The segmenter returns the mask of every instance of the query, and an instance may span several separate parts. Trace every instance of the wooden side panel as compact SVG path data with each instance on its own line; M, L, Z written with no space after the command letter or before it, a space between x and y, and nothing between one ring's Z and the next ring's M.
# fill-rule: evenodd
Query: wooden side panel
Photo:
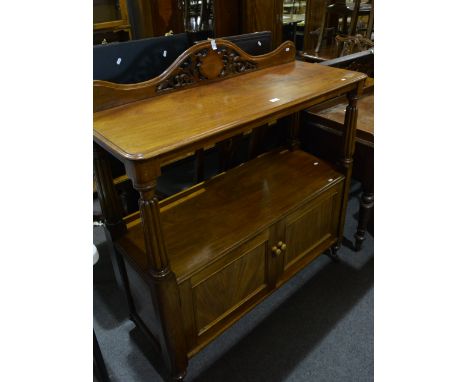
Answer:
M128 278L129 292L132 298L134 304L135 314L139 320L139 326L144 325L143 331L148 330L152 338L159 342L160 342L163 331L160 320L158 319L159 307L154 305L151 297L149 285L142 277L129 260L124 257L125 268Z
M304 207L297 210L286 218L285 233L285 241L287 244L287 249L284 254L284 269L286 270L318 246L324 241L337 235L340 200L340 195L337 188L335 187L319 198L309 203Z

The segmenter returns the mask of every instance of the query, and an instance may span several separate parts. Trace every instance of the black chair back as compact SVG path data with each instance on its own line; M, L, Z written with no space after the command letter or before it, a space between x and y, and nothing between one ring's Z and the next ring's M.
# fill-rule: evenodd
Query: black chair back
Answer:
M189 48L189 41L188 36L184 33L169 36L165 36L100 45L93 46L93 80L103 80L122 84L142 82L153 78L164 72L175 60L182 53Z
M256 32L238 35L223 37L221 38L230 41L234 43L247 53L251 55L260 55L268 53L272 51L272 31L263 31L261 32Z

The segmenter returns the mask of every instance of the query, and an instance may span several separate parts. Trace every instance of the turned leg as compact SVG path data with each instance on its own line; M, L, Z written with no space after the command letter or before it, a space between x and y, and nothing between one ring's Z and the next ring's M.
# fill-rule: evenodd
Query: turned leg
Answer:
M182 381L185 376L188 363L187 350L182 322L182 314L180 300L180 293L175 275L171 269L165 243L160 216L159 203L156 194L156 180L160 173L159 163L151 161L146 162L142 161L135 163L131 162L125 163L127 174L132 181L134 187L140 194L139 205L148 266L148 275L147 279L153 304L154 311L160 322L162 332L159 338L163 357L167 366L171 371L172 378L176 381Z
M315 53L318 53L320 49L324 35L325 27L328 14L328 6L327 8L328 3L326 3L324 12L322 18L320 27L320 31L317 43L315 50Z
M369 3L371 4L371 9L368 21L367 29L366 33L366 37L371 40L373 27L374 21L374 2L373 0Z
M299 134L300 124L301 113L299 112L295 112L288 117L289 119L289 129L288 146L291 151L292 151L296 150L300 148Z
M355 150L355 140L357 116L358 111L357 106L358 95L360 95L362 91L362 82L357 89L347 94L348 102L349 102L346 110L344 126L344 132L341 151L341 158L340 162L342 171L345 176L340 212L340 221L338 235L338 246L342 242L348 201L352 172L354 152Z
M195 175L194 182L197 183L201 182L205 179L204 168L204 151L203 149L199 149L195 151Z
M364 163L365 163L363 175L361 179L363 192L361 196L357 230L354 236L355 238L355 250L358 251L362 248L363 241L364 241L369 222L373 212L374 200L374 168L373 145L371 146L359 146L365 151L360 151L364 156Z
M107 242L113 242L123 235L127 229L123 219L123 211L122 204L114 185L108 155L101 147L94 143L93 146L93 165L97 191L106 228L105 234ZM120 254L113 248L110 257L116 281L120 289L124 291L128 307L130 319L133 320L135 309L133 299L130 292L128 284L128 279L124 263Z
M101 206L102 214L106 227L114 240L118 238L126 232L126 226L123 220L123 213L124 213L121 200L114 186L108 155L100 146L93 142L93 168L96 181L96 187L99 200Z
M339 262L340 260L340 258L338 256L338 252L341 246L341 244L339 243L337 243L335 244L327 250L326 255L330 257L334 262Z
M266 134L266 130L268 129L268 125L264 125L253 129L249 140L248 158L249 160L253 159L261 153L263 149L263 144L264 138Z
M356 33L357 21L358 21L360 5L361 0L355 0L354 3L354 7L353 12L351 18L350 26L349 31L349 35L350 35L354 36Z
M366 192L364 191L361 197L358 226L355 235L355 248L357 252L362 248L362 244L365 239L365 235L370 218L372 214L374 202L374 196L373 192Z

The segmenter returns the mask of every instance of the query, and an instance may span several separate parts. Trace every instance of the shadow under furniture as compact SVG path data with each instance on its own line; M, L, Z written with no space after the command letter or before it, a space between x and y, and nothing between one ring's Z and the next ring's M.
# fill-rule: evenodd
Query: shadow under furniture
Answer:
M98 341L93 327L93 373L94 377L100 382L110 382L107 370ZM98 262L99 258L99 254L97 249L95 245L93 245L93 266Z

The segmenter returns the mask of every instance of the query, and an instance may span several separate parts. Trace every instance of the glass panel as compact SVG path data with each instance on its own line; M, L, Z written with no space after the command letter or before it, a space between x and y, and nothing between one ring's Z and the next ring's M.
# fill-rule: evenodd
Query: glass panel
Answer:
M93 21L95 24L97 23L113 21L121 19L120 4L120 0L93 0Z

